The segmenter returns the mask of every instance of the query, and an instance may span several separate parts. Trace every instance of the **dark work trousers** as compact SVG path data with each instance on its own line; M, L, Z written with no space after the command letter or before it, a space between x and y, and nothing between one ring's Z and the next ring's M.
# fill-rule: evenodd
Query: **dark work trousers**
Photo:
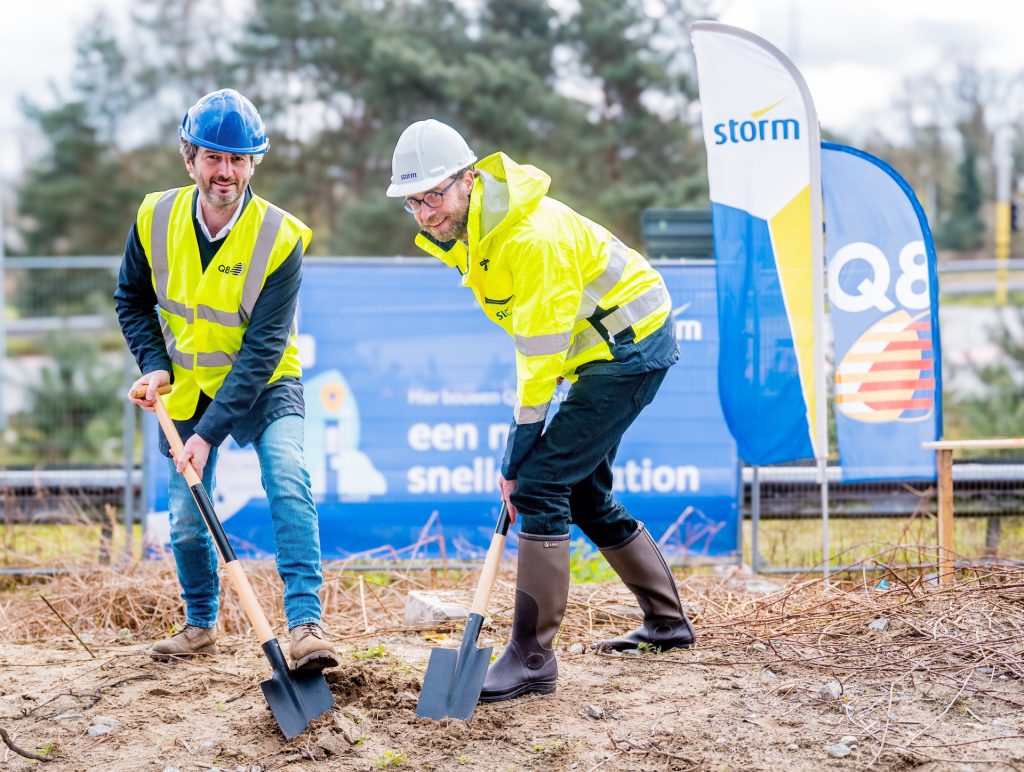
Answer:
M598 548L606 548L620 544L635 532L638 523L612 495L613 479L612 465L622 436L646 405L652 401L667 373L667 369L624 376L582 375L572 387L545 431L518 470L516 489L510 499L518 511L523 533L547 536L568 535L571 522L577 525Z

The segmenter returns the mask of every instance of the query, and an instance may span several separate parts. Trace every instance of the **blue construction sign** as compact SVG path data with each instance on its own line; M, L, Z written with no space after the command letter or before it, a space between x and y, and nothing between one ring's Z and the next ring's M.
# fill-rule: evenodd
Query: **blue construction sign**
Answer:
M497 478L515 398L514 347L506 334L484 318L454 271L431 261L307 260L299 304L300 348L303 360L306 407L305 447L320 524L324 559L364 556L373 558L480 557L487 549L499 509ZM739 461L719 405L717 386L718 343L714 268L709 266L660 265L673 299L673 321L682 353L658 395L624 437L614 468L619 499L651 532L671 557L736 557L739 546ZM273 556L271 522L254 449L227 441L221 448L213 503L240 557ZM166 542L166 464L156 449L155 427L148 430L150 512L147 543Z

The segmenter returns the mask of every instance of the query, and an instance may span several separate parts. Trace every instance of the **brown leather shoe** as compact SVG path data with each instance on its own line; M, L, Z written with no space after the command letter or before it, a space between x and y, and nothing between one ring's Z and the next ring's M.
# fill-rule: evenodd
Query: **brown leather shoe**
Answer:
M326 638L323 630L318 623L306 623L298 625L290 630L290 642L289 651L292 661L294 670L322 670L327 668L336 667L340 664L337 654L333 646Z
M187 624L184 627L167 638L153 644L150 648L149 653L152 658L161 661L166 661L175 657L189 657L197 655L208 655L217 653L216 640L216 632L214 628L202 628Z

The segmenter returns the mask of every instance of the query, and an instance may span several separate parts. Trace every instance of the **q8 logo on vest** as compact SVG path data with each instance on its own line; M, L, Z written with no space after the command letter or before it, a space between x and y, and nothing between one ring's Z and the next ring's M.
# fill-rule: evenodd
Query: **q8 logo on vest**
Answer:
M244 271L245 267L241 261L232 266L224 265L218 265L218 271L235 276L239 275Z

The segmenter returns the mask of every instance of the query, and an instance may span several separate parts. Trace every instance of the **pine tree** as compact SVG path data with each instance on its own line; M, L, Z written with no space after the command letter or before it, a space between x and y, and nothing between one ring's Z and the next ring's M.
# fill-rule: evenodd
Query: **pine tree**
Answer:
M631 244L638 245L641 214L645 208L707 204L706 161L700 133L687 114L696 94L689 61L680 56L679 45L688 16L685 2L667 3L668 12L658 19L648 16L643 0L581 0L578 11L567 21L563 39L572 56L562 77L584 83L591 96L584 124L574 127L577 136L566 139L568 169L562 184L570 187L566 199L593 218L602 222Z
M961 130L962 156L957 168L956 187L954 192L951 211L940 232L940 246L957 251L975 250L983 246L985 235L985 227L980 215L983 198L977 167L978 153L975 140L966 130Z
M947 395L947 402L952 398L953 425L957 434L969 438L1024 436L1024 326L1024 308L1006 309L1000 325L990 330L990 341L1003 352L997 364L969 368L982 385L980 393L963 396ZM986 456L1007 454L1006 451L984 451Z

